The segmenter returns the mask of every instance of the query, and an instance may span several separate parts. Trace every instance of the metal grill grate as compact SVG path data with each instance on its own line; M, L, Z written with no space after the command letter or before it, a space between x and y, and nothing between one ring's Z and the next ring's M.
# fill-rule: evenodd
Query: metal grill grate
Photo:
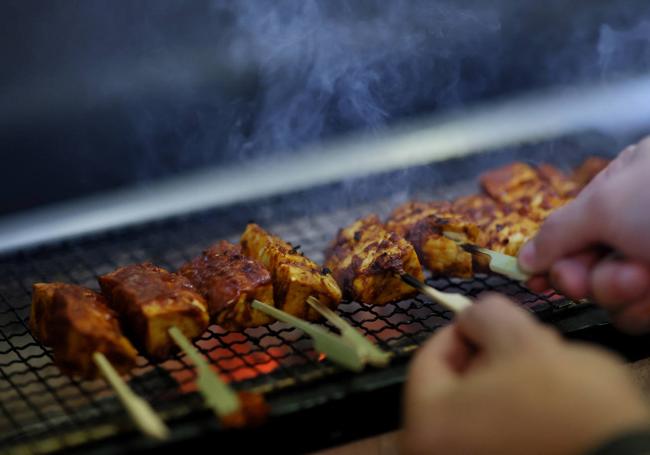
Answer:
M221 237L235 241L250 216L295 245L299 244L304 252L318 262L322 261L322 252L339 227L366 213L375 212L385 215L407 192L397 192L389 199L306 217L294 217L283 223L277 223L287 199L229 208L102 234L16 254L0 259L0 442L0 448L19 447L25 451L44 452L76 446L118 435L130 434L134 431L114 395L102 380L82 381L62 375L53 363L50 351L34 340L27 328L32 283L39 281L66 281L97 289L96 277L124 264L148 260L173 270ZM300 332L280 323L270 325L238 332L228 332L214 325L195 343L217 370L237 388L273 393L290 397L297 386L306 386L319 380L344 381L347 375L312 351L310 340ZM340 305L340 313L384 349L393 352L398 359L406 357L432 332L449 321L451 314L421 297L378 308L351 302ZM194 392L192 368L182 355L154 365L142 357L129 379L132 387L170 421L191 417L203 410L200 397ZM555 295L534 295L518 284L497 276L478 276L471 280L438 278L428 282L439 289L474 295L486 290L495 290L511 296L535 312L554 311L573 304ZM471 179L459 184L423 192L428 197L447 197L475 190ZM291 203L306 202L304 194Z

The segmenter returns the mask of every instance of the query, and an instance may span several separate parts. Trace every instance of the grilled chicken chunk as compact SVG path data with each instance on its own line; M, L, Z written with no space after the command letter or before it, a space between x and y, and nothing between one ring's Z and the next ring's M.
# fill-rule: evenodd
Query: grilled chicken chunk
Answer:
M189 279L206 300L211 319L226 329L238 329L266 324L273 320L265 314L252 308L251 304L254 299L273 305L273 287L270 273L258 262L243 255L241 246L225 241L221 241L202 253L202 255L187 263L180 268L179 273Z
M538 175L549 184L560 197L570 199L575 197L579 193L581 186L562 171L554 166L543 163L538 166L537 169Z
M480 245L485 243L484 236L480 231L478 227L471 219L464 215L453 211L451 203L447 202L407 202L394 210L386 224L387 230L394 232L408 240L414 247L421 262L434 273L462 277L469 277L473 275L472 255L461 248L452 240L443 237L442 232L446 231L455 233L465 242Z
M534 221L542 221L554 210L565 204L570 198L563 196L556 191L549 181L542 177L536 169L524 163L517 162L483 173L480 178L481 185L487 194L500 204L513 210Z
M289 244L278 237L270 234L256 224L249 224L241 238L241 244L244 254L260 262L270 271L273 283L274 293L274 300L276 307L298 317L309 320L316 320L320 318L319 313L312 309L306 301L309 296L315 297L324 305L333 309L337 306L341 298L341 291L331 274L320 268L312 261L298 252Z
M168 357L177 347L167 331L174 325L189 339L197 338L209 325L209 317L205 300L196 290L187 278L148 263L143 263L122 267L98 278L103 293L112 307L120 316L130 337L152 358L161 359Z
M55 363L67 374L89 379L97 376L98 371L92 358L94 352L102 352L119 373L126 373L134 366L137 353L127 338L123 335L115 312L109 308L103 296L95 291L75 285L60 283L35 283L33 287L31 312L29 324L33 335L44 344L53 347Z
M488 196L481 194L473 194L475 195L463 196L453 201L451 208L454 212L467 216L471 220L482 230L494 222L495 219L503 216L507 209Z
M487 241L484 245L478 245L512 256L517 256L521 247L531 238L536 234L539 229L540 223L524 217L516 212L512 212L496 218L490 224L485 227L484 231Z
M510 255L517 255L522 245L536 233L540 224L525 217L516 211L512 211L484 195L472 195L457 199L453 203L453 210L466 216L476 223L483 234L481 238L484 243L477 245Z
M424 279L422 268L412 245L396 233L387 231L376 215L370 215L355 222L349 226L339 230L336 238L326 252L325 266L331 270L334 277L341 287L345 298L371 304L381 305L414 296L418 292L401 280L399 274L408 273L420 280Z

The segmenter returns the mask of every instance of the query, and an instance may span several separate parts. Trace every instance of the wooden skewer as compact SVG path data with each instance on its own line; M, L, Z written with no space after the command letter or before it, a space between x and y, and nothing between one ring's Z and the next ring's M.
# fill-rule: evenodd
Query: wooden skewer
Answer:
M92 356L94 362L104 377L114 390L122 403L138 428L146 435L159 440L163 440L169 437L169 429L146 401L135 394L113 367L103 353L99 352L94 352Z
M522 271L518 264L517 258L513 256L508 255L488 249L469 244L462 244L461 247L472 254L477 253L488 255L490 257L489 266L490 270L496 273L500 274L517 281L527 281L531 276Z
M311 296L307 300L310 306L317 311L331 323L340 330L341 336L351 344L355 345L362 355L365 362L378 367L385 367L390 361L392 354L382 350L346 321L335 312L322 304L315 297Z
M177 327L174 326L168 329L170 335L181 349L192 361L196 369L197 375L196 383L199 391L202 395L207 406L211 408L220 419L222 419L240 410L241 404L239 398L234 390L219 377L210 367L205 359L188 339Z
M261 311L281 321L291 325L307 333L313 340L315 349L319 352L326 354L327 358L333 362L353 371L357 372L362 370L364 366L364 362L362 354L356 347L340 336L331 333L319 326L310 323L260 301L254 300L252 304L253 308Z
M428 296L447 309L457 314L473 304L472 300L465 296L457 293L448 293L440 291L427 285L411 275L406 273L400 275L401 279L406 283Z
M517 281L527 281L531 276L522 271L518 264L517 258L513 256L508 255L492 250L464 242L456 233L444 231L442 235L458 243L463 249L471 254L481 254L489 256L489 267L491 271L502 275Z

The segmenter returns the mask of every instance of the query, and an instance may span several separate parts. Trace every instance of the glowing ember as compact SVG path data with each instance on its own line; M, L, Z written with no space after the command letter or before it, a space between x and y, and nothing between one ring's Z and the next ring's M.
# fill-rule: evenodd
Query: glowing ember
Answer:
M247 341L241 342L242 338L239 334L238 340L226 348L216 339L200 340L196 343L206 354L211 364L212 369L226 382L237 382L252 379L260 375L269 374L279 367L278 359L287 356L288 348L282 347L271 347L263 351L252 343ZM194 370L190 368L182 368L178 361L171 361L166 363L170 374L179 385L182 393L186 393L196 391ZM183 361L190 365L191 361L183 356Z

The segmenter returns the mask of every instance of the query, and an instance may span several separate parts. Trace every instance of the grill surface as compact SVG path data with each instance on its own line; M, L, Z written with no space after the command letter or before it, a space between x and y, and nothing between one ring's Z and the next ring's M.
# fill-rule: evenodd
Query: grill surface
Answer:
M392 207L408 197L445 198L476 191L475 177L483 170L525 155L527 159L571 166L591 153L616 149L592 149L574 141L562 141L445 162L402 172L337 184L304 192L75 239L1 257L0 263L0 448L42 452L88 445L92 442L138 438L118 401L103 380L81 381L62 375L52 361L51 352L35 341L27 329L32 283L40 281L64 281L97 288L96 277L125 264L147 260L173 270L221 237L236 241L246 222L252 219L296 245L318 262L322 262L322 252L338 228L364 214L377 211L384 217ZM195 343L219 373L237 388L267 392L273 409L271 419L287 414L298 414L309 406L298 398L300 391L325 383L335 387L340 399L346 396L345 384L354 376L335 367L312 350L309 338L285 325L277 322L268 326L229 333L214 325ZM381 374L402 377L404 360L431 333L448 322L451 315L423 297L381 307L372 307L350 302L340 305L340 313L380 346L396 355L393 364ZM131 386L157 409L174 430L176 422L191 421L195 431L219 430L217 422L207 414L193 384L193 368L181 355L156 365L141 357L130 379ZM556 295L536 296L520 285L496 276L479 276L471 280L440 278L428 280L436 288L475 296L486 290L504 292L539 315L560 314L576 305ZM371 369L354 378L374 373ZM321 396L322 403L333 397ZM366 389L376 387L367 382Z

